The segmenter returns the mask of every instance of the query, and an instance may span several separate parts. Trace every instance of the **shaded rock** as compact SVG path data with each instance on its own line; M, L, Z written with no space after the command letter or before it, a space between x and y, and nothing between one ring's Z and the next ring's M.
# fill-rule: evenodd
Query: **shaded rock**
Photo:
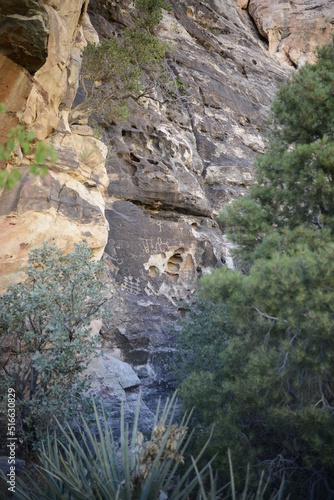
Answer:
M0 54L0 103L5 103L6 107L5 115L0 117L0 143L2 144L6 142L9 129L18 125L19 121L17 117L17 113L22 113L25 108L27 99L31 91L33 84L32 78L26 70L12 61L2 54Z
M207 269L220 265L223 249L215 246L210 240L210 236L202 232L202 239L203 245L199 244L199 230L203 222L199 218L194 229L192 217L181 217L175 214L163 217L157 212L150 212L129 202L116 201L107 205L106 215L110 228L108 242L105 250L113 267L113 273L117 284L128 294L139 296L143 294L155 297L163 297L172 303L183 298L191 297L196 288L199 273L197 269L205 259ZM219 241L219 230L215 228L211 231L216 233ZM195 237L194 232L198 233Z
M172 364L176 333L169 327L179 316L182 301L192 301L200 277L211 269L224 264L228 257L223 237L211 213L219 213L230 200L243 194L252 182L254 154L263 150L263 130L274 92L285 75L279 63L270 59L249 18L240 16L234 5L218 2L196 3L198 2L174 2L174 15L164 14L158 34L170 47L169 63L171 71L182 78L186 91L184 98L162 104L146 98L136 104L129 100L130 116L127 125L103 122L110 145L107 166L109 182L106 214L110 229L106 253L110 277L117 291L109 304L113 314L112 322L104 326L103 333L106 349L133 367L141 379L146 401L174 384ZM104 9L102 4L93 1L92 22L109 36L118 31L113 8ZM219 30L219 36L212 34L211 29ZM129 23L124 13L123 24Z
M7 57L23 67L33 74L45 63L48 51L49 27L49 21L47 12L42 2L38 0L2 0L0 8L0 52L7 56Z
M191 301L200 276L221 265L225 260L225 253L221 241L221 235L216 223L207 217L190 216L171 212L149 211L143 207L126 201L109 201L106 213L110 228L108 242L105 252L109 275L114 287L114 294L109 304L112 312L112 320L103 327L104 348L133 367L146 388L151 387L151 392L158 391L163 387L172 386L174 379L172 363L176 335L171 326L179 318L180 301Z

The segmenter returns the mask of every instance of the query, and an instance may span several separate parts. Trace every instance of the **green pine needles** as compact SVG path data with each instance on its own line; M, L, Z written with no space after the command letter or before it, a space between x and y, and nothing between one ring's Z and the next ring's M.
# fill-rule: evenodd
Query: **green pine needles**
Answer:
M217 464L224 476L228 474L226 451L229 446L233 458L236 488L240 491L245 465L250 462L250 485L256 485L262 468L270 474L273 490L285 478L287 492L295 499L334 498L334 185L334 41L319 49L316 65L307 64L279 89L274 105L267 152L257 160L257 184L250 190L250 196L232 203L223 217L231 238L238 246L236 261L240 268L233 270L222 268L203 278L200 285L200 296L205 305L195 323L193 318L180 335L186 336L180 340L179 372L186 371L181 387L181 394L186 408L197 405L197 417L203 429L215 423L214 438L209 452L218 453ZM205 345L206 359L203 363L198 345ZM221 339L217 341L219 322ZM187 359L192 359L193 367L189 366ZM196 348L190 344L196 340Z
M116 119L120 122L126 122L129 117L129 107L126 99L131 98L136 101L142 97L152 97L156 88L162 86L161 81L166 78L166 69L163 63L167 47L156 37L156 29L162 17L162 9L171 9L168 0L135 0L133 17L135 28L125 28L117 37L101 40L98 45L89 43L84 52L81 80L85 98L72 112L74 122L78 112L90 115L99 109L104 117L111 121ZM169 86L178 91L176 82L168 77L171 81Z

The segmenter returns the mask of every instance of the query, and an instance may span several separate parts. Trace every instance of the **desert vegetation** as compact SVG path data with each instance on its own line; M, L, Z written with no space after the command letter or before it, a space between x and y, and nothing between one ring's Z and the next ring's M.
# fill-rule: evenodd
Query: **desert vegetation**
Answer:
M186 409L196 405L196 419L200 427L199 440L203 439L214 423L214 435L208 453L217 457L214 463L226 479L228 474L227 447L231 450L237 488L246 468L250 463L250 482L256 484L263 469L270 478L271 489L277 487L284 477L286 492L293 498L334 498L334 414L334 358L333 260L334 246L333 238L334 112L334 42L318 50L316 65L307 64L281 87L273 104L266 153L257 159L256 181L248 196L232 203L221 217L231 240L236 244L235 269L222 268L202 278L199 291L200 303L194 308L179 338L177 365L181 395Z

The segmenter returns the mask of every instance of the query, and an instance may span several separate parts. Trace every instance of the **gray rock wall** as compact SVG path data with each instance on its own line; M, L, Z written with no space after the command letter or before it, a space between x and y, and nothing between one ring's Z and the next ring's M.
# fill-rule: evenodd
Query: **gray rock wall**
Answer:
M131 366L139 377L145 401L154 406L155 396L173 387L172 357L175 344L175 334L170 325L182 314L184 303L193 301L200 276L224 264L229 258L225 239L217 222L217 215L231 200L246 193L253 180L254 155L264 150L263 133L274 93L291 69L268 53L268 44L262 40L247 12L240 10L233 0L203 2L174 0L172 14L165 13L159 27L159 37L168 44L168 62L170 70L182 80L185 90L183 97L163 103L148 98L129 102L130 118L126 124L101 122L109 149L106 167L109 179L106 215L110 228L105 257L115 292L110 304L113 314L111 322L103 328L104 346L109 353ZM103 2L91 0L89 13L93 24L102 37L117 33L120 24L131 26L131 20L126 13L126 2Z

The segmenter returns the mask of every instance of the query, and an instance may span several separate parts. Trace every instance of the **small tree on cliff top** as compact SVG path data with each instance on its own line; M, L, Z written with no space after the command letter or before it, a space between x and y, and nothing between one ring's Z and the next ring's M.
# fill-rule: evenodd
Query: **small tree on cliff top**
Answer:
M27 445L37 445L47 426L53 424L55 418L62 420L73 417L82 406L82 396L89 380L82 374L92 356L96 355L98 336L91 336L91 322L94 318L101 317L106 299L106 286L102 279L103 266L101 262L92 262L92 251L85 242L77 245L72 253L64 255L53 245L44 244L41 248L33 250L29 255L29 264L26 281L14 286L10 286L0 300L0 354L1 390L6 394L8 387L13 387L16 393L17 429L18 437L24 440Z
M81 76L81 81L85 99L73 111L73 120L75 120L78 112L92 114L98 110L108 119L116 119L121 122L128 120L129 110L127 99L131 98L137 101L142 97L157 97L153 92L162 90L170 96L178 94L181 82L164 62L167 45L160 41L156 35L156 29L162 17L162 8L170 10L171 6L167 0L135 0L133 16L134 28L126 28L121 31L118 36L106 39L102 39L98 45L89 43L84 52Z

